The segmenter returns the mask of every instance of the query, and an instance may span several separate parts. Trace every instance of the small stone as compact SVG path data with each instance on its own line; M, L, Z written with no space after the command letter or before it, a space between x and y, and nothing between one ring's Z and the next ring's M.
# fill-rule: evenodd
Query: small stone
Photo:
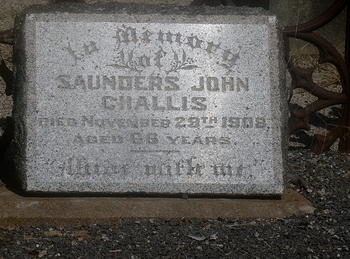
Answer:
M324 211L323 209L323 214L329 215L330 214L330 210L329 209L325 209Z
M182 199L188 199L189 198L187 194L182 194Z
M323 188L316 193L321 197L325 196L326 194L326 192L324 188Z
M39 252L38 257L41 258L47 255L47 250L41 250L43 251Z

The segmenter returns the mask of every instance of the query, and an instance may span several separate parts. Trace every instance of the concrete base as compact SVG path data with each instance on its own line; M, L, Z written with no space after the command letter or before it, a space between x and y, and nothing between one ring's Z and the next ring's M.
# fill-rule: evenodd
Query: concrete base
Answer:
M14 193L4 187L0 187L0 227L17 226L27 226L45 224L52 224L62 226L76 226L97 223L110 223L117 222L122 219L156 218L165 219L187 218L206 219L227 218L247 219L262 218L281 218L294 215L311 214L315 209L307 199L292 189L287 189L281 199L276 200L262 199L257 199L191 198L187 199L173 198L153 198L127 197L123 198L117 197L24 197Z

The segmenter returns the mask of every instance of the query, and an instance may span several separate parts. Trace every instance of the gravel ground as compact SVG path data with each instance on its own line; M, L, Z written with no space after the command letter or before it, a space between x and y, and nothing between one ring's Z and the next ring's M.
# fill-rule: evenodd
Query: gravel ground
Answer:
M143 219L117 222L112 225L100 225L96 224L76 227L61 227L44 225L27 228L14 228L0 229L0 258L151 258L350 258L350 156L336 151L331 151L318 155L313 154L302 148L293 148L288 153L290 171L288 187L293 188L309 199L316 208L314 215L295 216L282 219L263 220L263 219L245 221L232 219L194 220L184 218L176 220Z
M291 138L293 142L288 155L289 173L288 177L290 180L287 187L295 189L311 201L316 209L312 215L296 216L280 219L263 220L263 219L245 221L232 219L193 220L184 218L176 220L143 219L117 222L112 225L93 225L74 227L63 227L44 225L27 228L12 228L0 229L0 259L25 258L79 258L83 259L98 258L235 258L350 258L350 156L333 150L319 155L309 153L305 147L311 144L310 134L303 133ZM4 96L4 84L0 81L0 135L4 126L4 117L11 115L12 98ZM338 91L338 76L327 67L326 82L320 75L318 82L329 90ZM305 106L311 100L309 96L295 90L295 105ZM313 133L324 133L319 131L331 125L333 121L328 121L320 127L312 126ZM337 110L328 110L323 114L318 114L318 121L323 121L324 116L331 117ZM316 65L314 76L323 73L324 67ZM0 49L3 53L12 52L10 47L2 45ZM6 181L6 177L0 174L0 181ZM0 166L1 173L8 161Z

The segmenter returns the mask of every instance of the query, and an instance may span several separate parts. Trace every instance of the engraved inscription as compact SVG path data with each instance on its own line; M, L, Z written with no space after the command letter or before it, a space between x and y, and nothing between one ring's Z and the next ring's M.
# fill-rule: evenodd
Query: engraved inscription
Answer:
M98 160L96 161L89 161L87 157L81 156L75 157L70 157L63 162L59 167L61 172L64 179L74 178L78 176L86 178L97 179L101 177L104 177L112 175L125 175L129 174L132 169L128 164L120 165L116 165L109 160L103 161Z
M167 111L186 111L190 110L201 111L205 111L207 108L207 103L206 105L207 97L189 97L183 96L180 98L176 98L172 96L158 97L160 96L140 96L136 97L130 96L103 96L102 99L102 108L109 110L133 110L138 111L138 110Z
M198 157L192 156L193 157L173 161L169 163L161 164L152 163L140 165L145 176L150 177L156 176L159 177L171 177L169 176L178 177L184 176L191 177L199 177L203 175L205 169L209 169L211 173L217 177L247 177L252 178L253 176L247 174L246 167L241 164L234 166L230 164L207 164L197 161ZM75 157L68 157L59 167L63 177L66 179L74 178L78 175L87 179L92 178L97 179L109 175L116 175L123 178L132 177L133 174L138 171L137 167L130 164L124 164L120 166L116 165L109 160L101 160L89 161L85 156L79 156Z
M74 136L73 143L76 144L120 144L124 143L123 137L119 135L103 136L97 136L93 135L83 136L80 134L78 134Z
M192 157L188 159L184 159L168 164L148 164L144 166L144 173L149 176L151 175L166 176L179 176L183 175L192 176L200 176L202 175L202 171L205 167L205 165L197 163L196 161L196 157Z
M128 76L124 75L122 76L92 75L79 75L72 77L69 75L60 75L56 78L57 84L57 88L62 89L103 90L138 90L145 91L143 90L156 91L177 91L182 90L179 84L180 78L175 76L168 76L164 77L156 76ZM243 78L239 77L199 77L197 85L190 86L192 91L202 91L206 90L210 92L249 91L249 80L247 77Z
M38 118L38 125L41 127L94 127L106 129L128 129L132 128L136 129L149 128L159 128L166 129L171 127L178 128L193 128L197 129L202 128L214 128L218 127L230 129L241 128L247 129L252 128L262 129L267 127L267 120L263 117L205 117L207 116L199 117L175 117L173 120L160 118L155 119L135 118L127 118L129 119L110 117L112 118L102 118L92 115L83 115L80 119L74 118Z
M213 173L214 175L219 176L236 176L240 177L243 175L243 171L244 169L243 165L240 165L236 168L229 164L223 164L219 165L215 164L216 165L212 165Z
M189 183L207 183L239 184L253 178L251 170L270 173L271 169L265 157L255 164L250 161L257 153L263 157L271 150L258 150L273 145L271 138L274 116L270 110L270 81L266 75L271 75L268 60L260 53L254 54L257 37L252 40L247 36L246 30L259 35L266 27L249 27L256 25L212 24L163 24L153 23L103 22L104 34L100 29L100 22L84 22L79 25L79 38L62 33L58 22L50 25L57 34L57 44L44 54L38 66L44 69L43 64L50 64L50 73L39 73L41 88L37 96L41 106L36 115L37 137L42 144L66 146L64 150L52 159L43 154L40 166L50 173L58 169L53 175L59 175L68 182L78 179L89 184L95 182L104 183L109 181L137 186L157 185L158 182L185 185ZM52 45L44 37L40 46ZM64 62L57 62L56 49ZM269 144L261 145L261 138ZM68 22L68 27L76 23ZM267 42L264 34L262 42Z
M99 118L95 116L92 115L88 116L82 116L81 121L81 127L88 127L111 128L125 129L132 128L167 128L171 125L171 121L168 119L156 119L134 118L130 118L126 119L122 118Z
M187 144L193 145L197 144L204 145L226 145L231 144L231 140L229 137L225 137L205 136L197 136L193 137L187 136L167 136L167 138L170 142L170 143L176 145L174 144L189 145Z
M91 55L95 52L98 52L99 50L96 46L96 42L92 41L88 42L90 43L84 44L83 51L73 50L70 43L69 44L67 48L68 53L72 56L75 62L76 65L78 63L76 62L83 59L87 56Z
M123 91L134 90L167 91L176 91L181 89L178 83L179 79L178 77L172 76L165 77L163 78L159 76L126 76L128 75L119 76L111 75L113 76L101 75L77 75L73 77L69 75L60 75L56 78L57 84L57 88L64 89L71 89L94 90L119 90Z
M230 71L239 57L241 46L237 46L235 50L223 48L219 42L210 41L203 39L199 36L195 35L188 36L178 32L165 31L161 30L157 31L151 31L147 29L138 29L132 26L123 25L116 29L114 38L116 46L116 54L115 63L108 65L117 68L126 69L139 72L148 67L153 66L163 70L168 73L183 70L190 70L200 68L200 65L196 62L196 58L190 55L194 50L206 52L202 54L210 56L222 67ZM140 51L140 48L149 49L151 45L151 51L147 52ZM165 46L170 46L170 50L164 50Z
M230 77L199 77L199 82L197 86L193 86L192 85L191 90L196 91L202 91L206 90L210 92L212 91L214 92L223 91L221 92L232 91L248 91L249 89L249 82L248 78L242 78L236 77L238 78Z

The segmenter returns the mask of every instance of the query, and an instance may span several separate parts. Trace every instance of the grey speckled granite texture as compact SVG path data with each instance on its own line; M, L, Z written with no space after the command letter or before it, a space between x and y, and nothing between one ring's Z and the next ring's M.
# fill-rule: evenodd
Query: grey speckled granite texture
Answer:
M154 6L118 4L83 5L78 3L52 6L37 6L26 10L16 19L15 72L16 77L14 117L16 122L17 172L27 192L131 194L156 194L253 195L278 196L283 194L286 138L286 108L283 79L285 69L282 60L276 18L256 9Z

